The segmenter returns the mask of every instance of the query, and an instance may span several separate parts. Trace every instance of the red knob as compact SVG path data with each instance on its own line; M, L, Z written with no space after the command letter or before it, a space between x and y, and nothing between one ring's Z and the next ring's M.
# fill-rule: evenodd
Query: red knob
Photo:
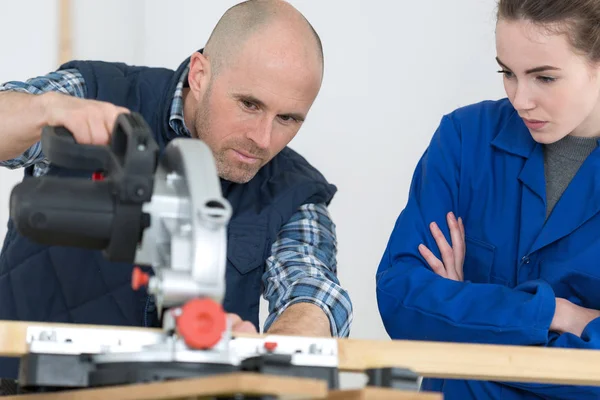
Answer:
M191 300L182 307L182 313L177 319L177 326L179 333L183 338L186 344L193 349L205 349L212 348L221 340L223 333L226 329L226 314L220 304L208 298Z
M149 274L143 272L140 268L136 266L133 270L132 275L132 288L137 291L139 289L143 286L147 286L150 278Z
M265 350L269 352L273 352L277 347L277 342L265 342L264 345Z

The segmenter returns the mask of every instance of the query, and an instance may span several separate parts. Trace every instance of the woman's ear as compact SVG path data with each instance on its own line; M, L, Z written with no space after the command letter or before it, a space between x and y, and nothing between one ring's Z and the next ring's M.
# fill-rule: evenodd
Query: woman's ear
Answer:
M190 58L190 64L188 76L188 82L191 92L196 100L200 100L202 97L204 92L208 86L210 79L210 63L207 57L199 52L194 52Z

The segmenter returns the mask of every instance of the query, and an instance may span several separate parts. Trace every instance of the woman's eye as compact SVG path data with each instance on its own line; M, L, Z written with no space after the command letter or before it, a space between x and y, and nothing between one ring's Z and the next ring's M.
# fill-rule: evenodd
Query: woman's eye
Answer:
M544 83L551 83L557 80L555 79L557 78L542 76L541 76L537 78Z

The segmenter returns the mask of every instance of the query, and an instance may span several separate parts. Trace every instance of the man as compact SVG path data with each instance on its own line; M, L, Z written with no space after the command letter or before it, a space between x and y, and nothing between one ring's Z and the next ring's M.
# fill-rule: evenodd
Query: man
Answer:
M261 292L269 302L269 314L264 329L270 333L287 334L347 336L352 319L352 306L347 292L341 288L336 275L336 235L327 207L337 189L300 156L286 146L295 137L320 89L323 73L323 55L319 37L305 18L290 5L282 1L253 1L234 6L224 14L211 35L203 51L195 52L175 71L159 68L133 67L117 63L73 61L64 65L57 71L25 82L10 82L0 87L0 163L8 168L24 167L28 176L73 174L47 164L38 142L44 125L63 125L71 131L79 143L107 144L116 118L120 113L134 111L141 113L149 124L161 149L174 137L189 136L204 141L212 150L221 180L223 193L234 209L229 227L226 295L223 303L236 331L255 331L258 326L259 301ZM11 222L0 258L0 319L147 326L157 325L158 321L152 298L130 288L131 265L107 262L98 251L42 246L21 237ZM6 361L0 364L0 377L15 376Z

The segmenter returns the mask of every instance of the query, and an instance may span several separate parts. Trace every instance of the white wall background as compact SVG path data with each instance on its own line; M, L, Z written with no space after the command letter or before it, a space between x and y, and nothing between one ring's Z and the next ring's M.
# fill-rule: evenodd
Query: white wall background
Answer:
M387 0L293 0L293 4L309 19L321 37L325 51L326 69L323 87L303 128L291 145L324 173L340 189L330 208L337 226L339 245L339 277L352 296L355 309L355 321L350 335L357 338L388 339L377 310L375 294L375 272L396 218L404 206L413 170L442 116L457 107L488 98L504 97L500 78L496 72L494 36L495 0L431 0L427 1ZM74 57L117 61L174 68L193 51L203 46L212 28L224 11L238 1L150 0L72 0L74 20ZM1 47L0 81L23 79L50 71L57 66L57 1L45 0L0 1L0 43ZM0 237L4 237L10 189L21 178L21 172L0 170Z

